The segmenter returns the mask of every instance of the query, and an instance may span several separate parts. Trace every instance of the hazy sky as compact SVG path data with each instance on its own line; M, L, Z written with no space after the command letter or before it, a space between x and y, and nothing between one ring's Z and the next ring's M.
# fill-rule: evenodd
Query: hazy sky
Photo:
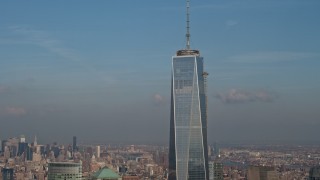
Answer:
M16 136L23 134L30 138L36 134L40 143L61 142L71 142L74 134L82 142L166 143L169 139L169 125L171 66L171 58L175 51L185 47L185 0L111 0L81 1L77 0L31 1L0 1L0 139ZM216 0L193 0L191 4L191 47L200 50L205 62L205 69L210 74L208 80L208 92L209 108L208 133L209 143L215 141L304 142L319 142L320 112L320 0L241 0L220 1Z

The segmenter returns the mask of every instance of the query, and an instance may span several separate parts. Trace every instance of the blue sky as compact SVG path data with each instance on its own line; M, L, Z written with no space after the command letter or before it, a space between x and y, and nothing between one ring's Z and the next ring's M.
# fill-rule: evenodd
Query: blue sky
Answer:
M185 1L116 0L94 1L0 1L0 123L0 139L25 134L30 137L37 133L40 141L68 141L64 138L76 135L85 142L152 142L167 143L169 131L169 110L171 67L171 57L177 50L185 47ZM319 71L320 67L320 28L318 8L320 4L319 0L266 0L256 1L250 0L236 1L201 0L203 1L191 1L191 47L200 50L205 60L205 68L209 73L208 83L209 115L208 130L209 142L219 141L312 142L319 143L317 133L319 125L320 89Z

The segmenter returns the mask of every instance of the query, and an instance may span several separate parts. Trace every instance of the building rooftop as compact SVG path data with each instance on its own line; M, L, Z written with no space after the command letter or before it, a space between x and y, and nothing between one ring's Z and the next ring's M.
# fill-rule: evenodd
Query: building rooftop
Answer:
M110 169L106 167L103 168L93 174L93 177L99 179L116 179L121 177L116 173Z
M199 50L195 50L186 49L182 50L178 50L176 53L177 56L186 56L191 55L200 56L200 51Z

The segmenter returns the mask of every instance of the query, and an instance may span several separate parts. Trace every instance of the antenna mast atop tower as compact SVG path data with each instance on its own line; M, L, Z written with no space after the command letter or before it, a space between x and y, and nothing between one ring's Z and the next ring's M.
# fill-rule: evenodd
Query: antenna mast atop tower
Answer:
M200 56L200 51L198 50L192 50L190 47L190 35L191 37L190 32L190 10L189 12L190 6L190 0L186 0L186 48L181 50L178 50L176 54L178 56L187 56L191 55Z
M187 0L186 9L186 14L187 18L186 23L187 23L186 32L187 30L186 35L186 49L189 50L190 50L190 11L189 13L190 5L190 0Z

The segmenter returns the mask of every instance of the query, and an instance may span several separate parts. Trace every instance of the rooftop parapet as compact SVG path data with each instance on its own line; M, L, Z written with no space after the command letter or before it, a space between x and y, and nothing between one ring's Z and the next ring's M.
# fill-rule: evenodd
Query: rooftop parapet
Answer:
M176 53L177 56L186 56L191 55L200 56L200 51L199 50L195 50L186 49L182 50L178 50Z

